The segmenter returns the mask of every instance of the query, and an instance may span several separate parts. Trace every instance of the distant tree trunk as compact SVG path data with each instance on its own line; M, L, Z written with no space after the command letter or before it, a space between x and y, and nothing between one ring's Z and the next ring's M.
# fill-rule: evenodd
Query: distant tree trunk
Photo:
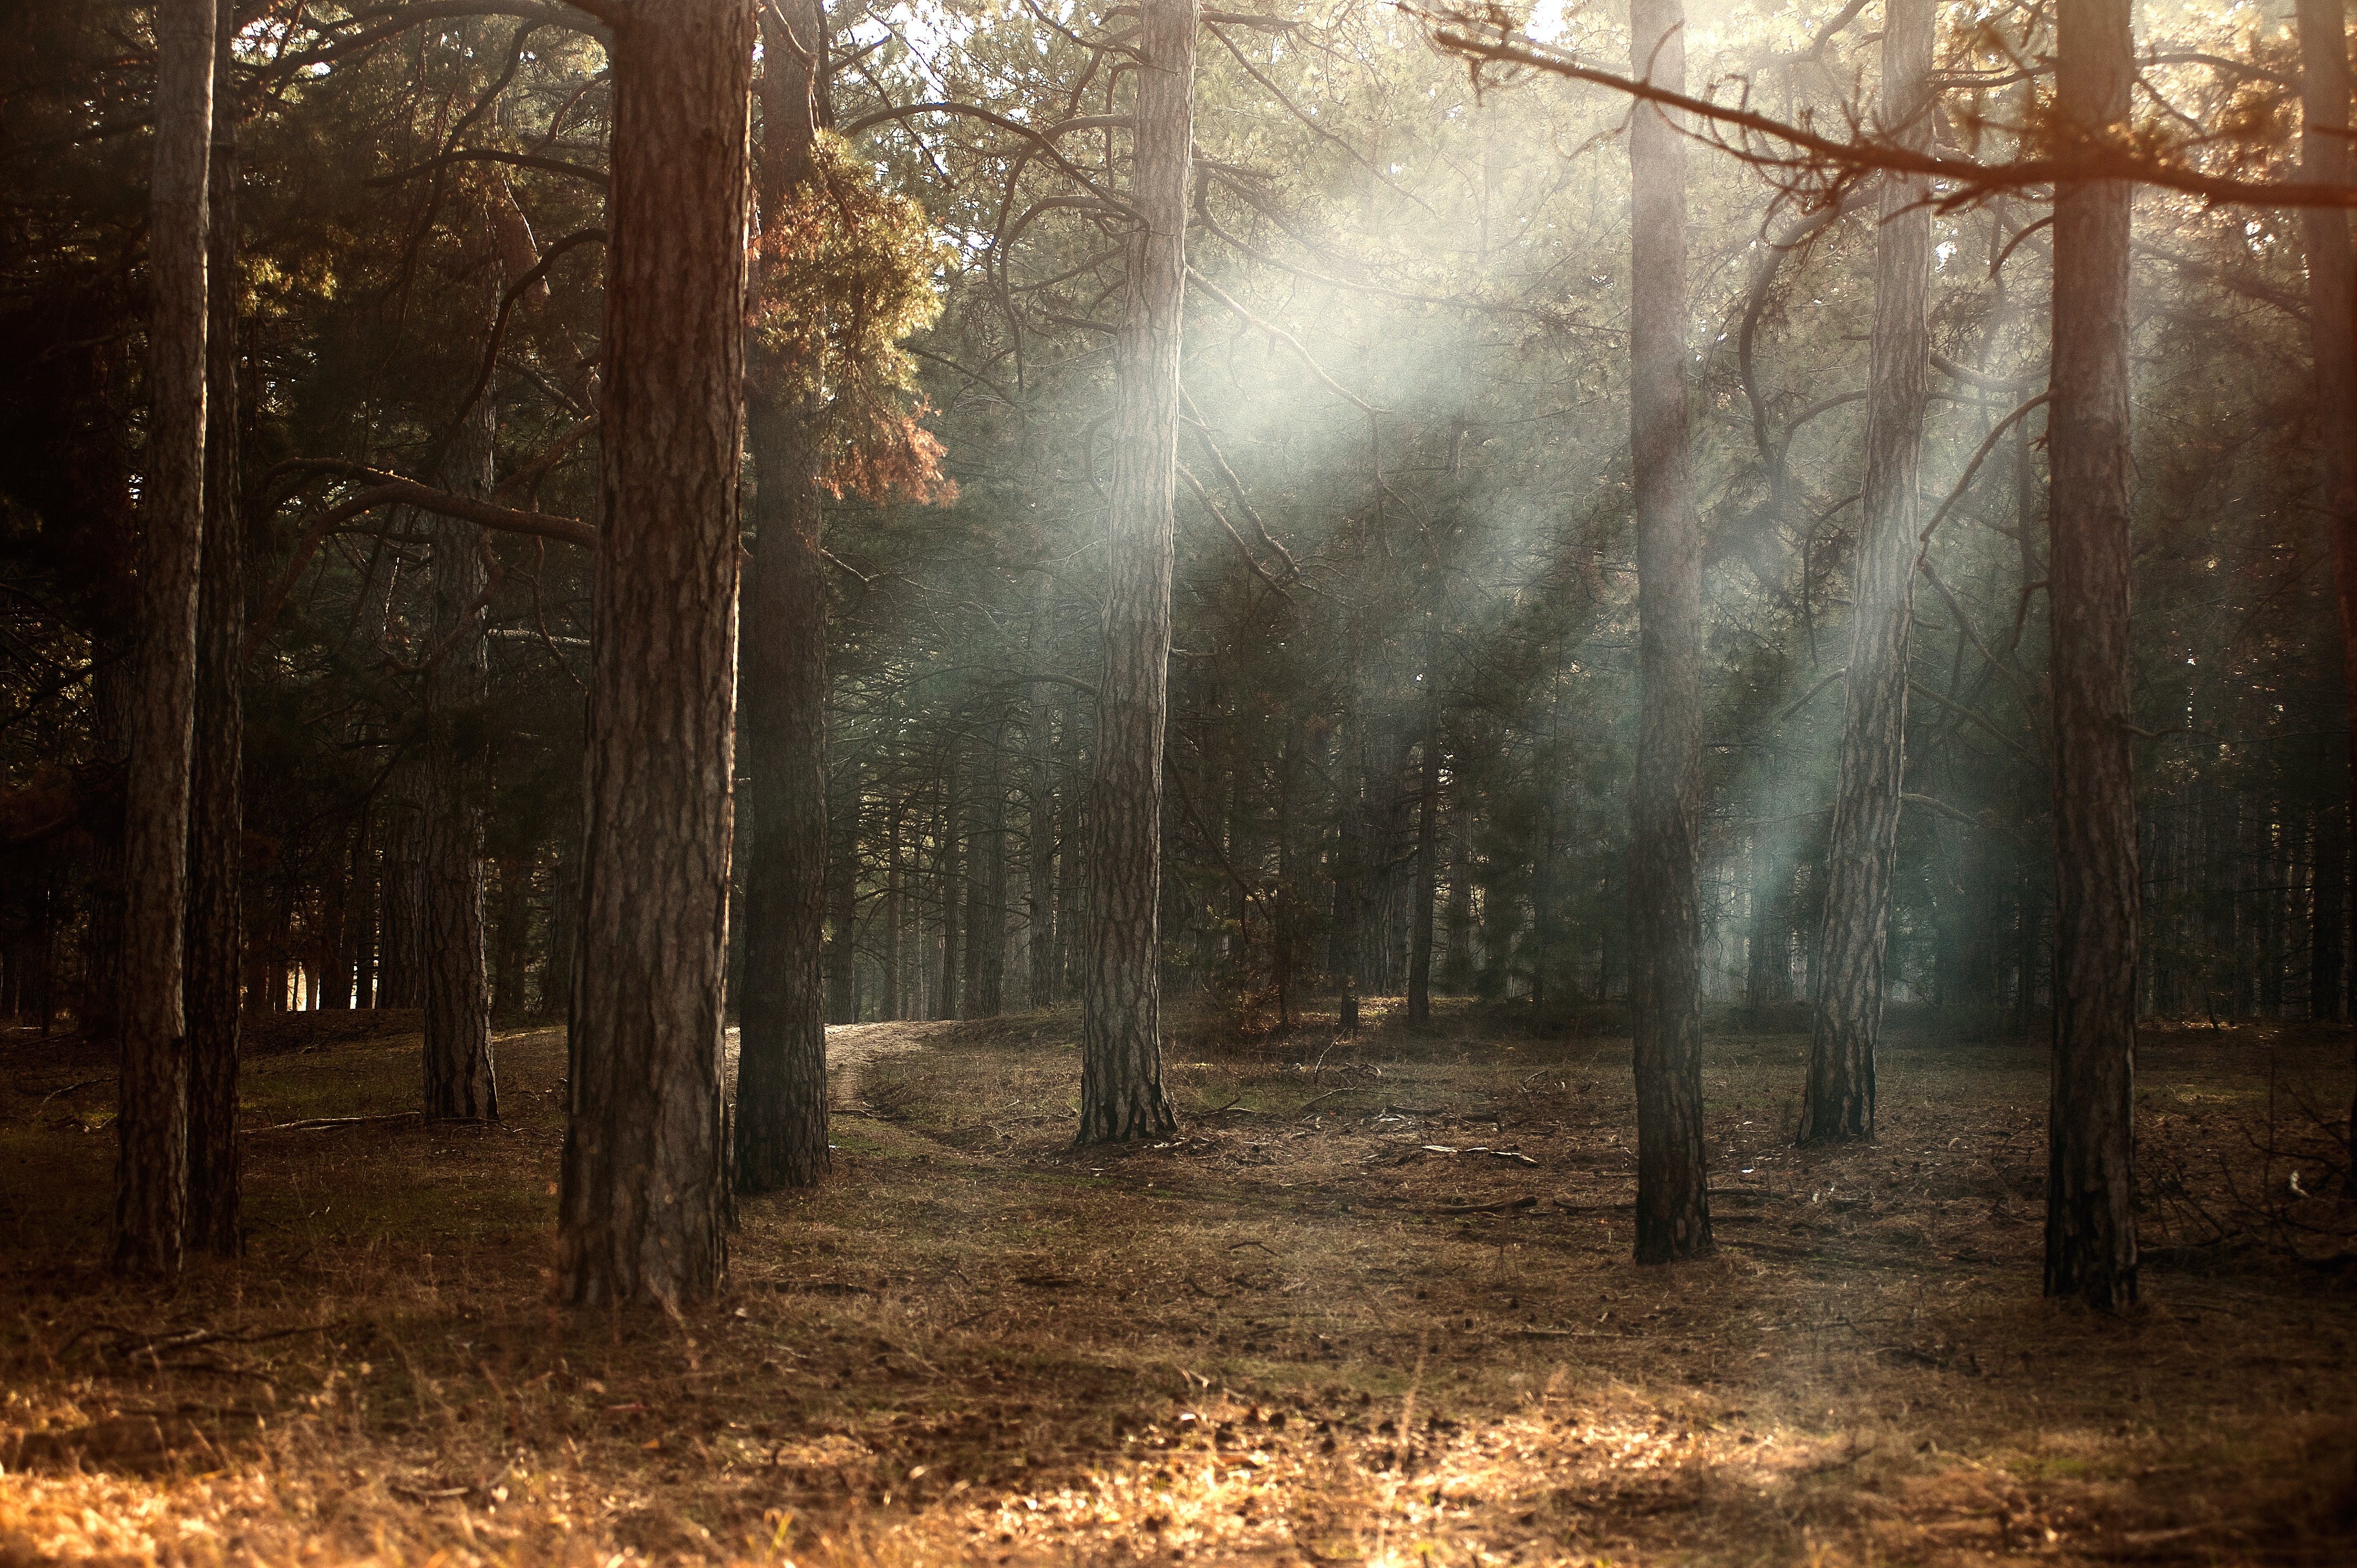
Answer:
M380 886L380 942L377 1004L381 1007L412 1009L423 1004L425 932L423 855L423 832L418 803L425 792L420 758L414 756L404 757L393 767L387 784L388 800L382 814L382 850Z
M862 799L861 769L854 766L829 808L830 836L825 886L827 933L823 957L826 1023L850 1024L857 1021L856 929L858 903L860 805Z
M1415 855L1410 912L1410 950L1406 993L1406 1009L1410 1024L1421 1026L1429 1022L1436 911L1438 895L1438 843L1442 714L1440 693L1438 610L1432 610L1426 630L1424 671L1424 701Z
M493 943L493 1014L514 1019L527 1017L531 1011L528 980L533 855L528 853L502 855L496 862L499 877L499 909Z
M1008 888L1004 766L1006 726L1002 722L992 735L986 768L983 820L974 839L974 855L980 857L979 874L972 876L967 929L968 973L967 1002L963 1015L972 1018L996 1017L1004 1012Z
M821 544L819 433L823 412L813 368L755 349L747 388L747 418L755 477L756 553L741 629L742 712L752 816L745 874L746 972L739 1010L741 1051L734 1127L737 1189L748 1194L814 1184L829 1171L823 949L829 844L825 719L826 590ZM819 0L787 0L763 11L762 136L756 176L759 220L774 224L813 173L825 36Z
M1631 1003L1639 1151L1634 1255L1641 1264L1708 1254L1714 1248L1708 1208L1700 1066L1700 925L1697 848L1701 732L1701 538L1688 474L1689 413L1683 373L1687 310L1684 132L1660 108L1640 103L1632 113L1630 139L1632 179L1631 446L1635 489L1642 714L1631 801ZM1658 84L1683 91L1684 73L1684 0L1632 0L1633 69Z
M500 1112L490 1036L490 1000L486 961L482 802L485 755L482 710L488 698L488 649L478 603L488 581L482 530L457 519L434 520L429 586L433 649L439 658L427 675L423 800L417 822L425 920L420 967L423 977L423 1105L425 1120L498 1120ZM443 486L456 493L486 499L493 490L494 436L490 405L480 400L461 424L442 467Z
M544 932L539 999L540 1010L544 1015L565 1016L569 1009L580 936L578 887L581 842L576 829L559 833L552 865L549 913Z
M215 0L159 0L155 19L158 59L152 109L156 130L148 233L151 318L148 381L151 407L145 475L145 525L141 553L139 644L128 709L129 768L126 781L117 1187L112 1262L123 1272L168 1274L179 1269L188 1205L188 1063L183 982L199 580L205 502L203 478L207 424L207 199L212 115Z
M571 1018L568 1122L560 1180L558 1294L571 1305L679 1304L713 1295L726 1270L721 1037L731 829L749 105L754 15L740 0L673 0L619 13L608 51L612 89L598 539L587 730L580 948Z
M1746 1004L1757 1007L1791 1001L1792 870L1770 837L1755 832L1750 857L1750 915L1748 940Z
M207 271L206 422L188 854L188 900L183 989L188 1047L188 1206L185 1234L188 1245L227 1257L240 1251L242 1228L238 1114L243 867L242 646L244 634L244 539L239 480L237 105L231 91L235 0L217 0L214 42L215 89L208 188L210 231Z
M941 950L931 997L931 1016L941 1021L959 1018L962 828L955 741L952 742L943 774L943 800L941 834L936 845L935 868L941 910Z
M1290 1030L1294 1022L1294 985L1300 921L1296 817L1300 795L1304 737L1299 714L1288 712L1282 756L1279 762L1276 814L1277 876L1272 923L1272 983L1277 1004L1279 1027Z
M1331 960L1339 980L1338 1030L1344 1035L1355 1033L1361 1026L1359 977L1364 936L1368 852L1365 800L1366 767L1360 700L1354 693L1341 722L1340 796L1337 805L1337 833Z
M1875 1133L1876 1048L1883 1002L1892 882L1900 822L1919 526L1919 479L1929 374L1930 209L1928 182L1887 173L1881 178L1863 505L1866 533L1858 550L1837 791L1826 854L1826 891L1811 1045L1798 1139L1804 1145L1868 1139ZM1908 149L1928 147L1931 130L1931 76L1935 9L1932 0L1888 0L1883 39L1882 133Z
M1471 894L1474 860L1473 828L1473 800L1461 785L1450 811L1450 852L1444 925L1447 940L1442 965L1442 985L1449 993L1465 994L1473 990L1473 921Z
M2126 1310L2138 1292L2132 1131L2139 887L2130 740L2128 288L2131 188L2124 182L2058 182L2053 222L2049 593L2054 725L2057 917L2045 1290L2049 1295L2077 1294L2101 1309ZM2074 142L2088 145L2126 135L2135 72L2129 0L2062 0L2058 12L2056 112Z
M905 801L896 798L890 802L888 813L888 828L881 993L879 999L879 1020L899 1020L904 1012L902 973L904 875L902 832L906 811Z
M1026 735L1030 764L1028 807L1028 908L1029 1004L1035 1008L1049 1006L1056 998L1058 946L1055 888L1058 837L1053 738L1053 693L1049 682L1039 682L1031 686ZM1039 577L1031 631L1031 654L1035 669L1044 667L1046 624L1051 610L1053 580L1043 573Z
M1174 541L1173 501L1197 13L1197 0L1142 0L1131 202L1138 216L1129 235L1123 318L1114 341L1116 387L1101 684L1088 808L1082 1104L1078 1144L1125 1140L1174 1130L1177 1119L1162 1079L1158 966L1161 832Z
M1082 782L1087 766L1074 708L1067 706L1061 712L1065 728L1058 739L1059 776L1056 795L1059 854L1056 868L1055 993L1060 1000L1071 998L1079 987L1082 959L1081 924L1082 891L1087 814Z

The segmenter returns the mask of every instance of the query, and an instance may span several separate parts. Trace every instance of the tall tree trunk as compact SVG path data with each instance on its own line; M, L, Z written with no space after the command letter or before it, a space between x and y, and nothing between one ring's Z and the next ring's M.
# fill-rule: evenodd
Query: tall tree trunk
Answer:
M1701 537L1689 479L1687 394L1683 377L1687 309L1684 131L1655 105L1638 104L1630 131L1632 194L1631 453L1634 471L1642 713L1631 801L1631 1002L1639 1154L1634 1254L1641 1263L1706 1255L1714 1246L1708 1212L1700 1065L1700 923L1697 849L1701 730ZM1684 73L1684 0L1635 0L1631 16L1633 68L1658 85L1683 91Z
M744 695L741 715L752 813L745 877L745 982L739 1006L741 1052L734 1123L737 1189L755 1193L813 1184L828 1172L823 950L828 855L825 736L826 592L821 542L819 423L823 417L815 368L756 349L747 386L747 419L755 478L755 555L740 632ZM786 0L761 12L763 130L756 178L760 221L774 224L813 173L825 44L823 14L818 0Z
M488 581L482 530L464 521L438 517L434 521L429 589L433 649L439 658L427 675L423 803L417 820L424 908L423 976L423 1108L426 1121L499 1119L500 1112L490 1036L490 1000L486 961L482 802L485 755L482 710L488 698L488 647L478 606ZM462 422L442 467L444 487L461 495L488 499L494 486L494 431L490 403L480 400Z
M674 0L620 12L609 49L612 114L598 543L587 730L580 948L571 1018L568 1119L560 1184L559 1296L575 1305L678 1304L714 1294L726 1269L721 1037L731 827L752 10L738 0Z
M1116 382L1101 681L1088 809L1082 1104L1078 1144L1125 1140L1174 1130L1177 1119L1161 1075L1158 931L1163 779L1174 544L1173 500L1198 0L1142 0L1130 200L1138 217L1129 235L1123 318L1114 343Z
M158 0L155 21L158 60L153 104L155 144L148 234L151 297L149 388L152 403L145 467L146 514L141 557L139 644L128 712L130 765L126 781L118 1157L113 1262L125 1273L170 1273L180 1264L188 1197L188 1062L183 981L199 564L203 530L207 396L207 200L212 124L215 0Z
M188 1044L188 1206L185 1234L188 1244L219 1255L233 1255L241 1245L241 1178L237 1120L242 924L242 645L244 633L244 541L239 481L237 104L231 90L235 0L217 0L214 42L215 89L208 188L210 216L204 496L190 795L188 900L183 991Z
M1819 977L1799 1136L1803 1144L1868 1139L1875 1132L1876 1049L1883 1004L1892 884L1900 824L1918 538L1920 463L1929 375L1930 217L1928 182L1886 173L1880 192L1863 504L1866 533L1857 555L1838 785L1826 854L1826 890ZM1883 41L1881 133L1910 150L1930 145L1933 0L1888 0Z
M2310 209L2302 213L2309 277L2309 316L2317 387L2326 525L2330 531L2337 609L2341 636L2344 714L2349 747L2341 780L2343 791L2357 781L2357 338L2352 338L2352 288L2357 286L2348 212L2334 209ZM2351 89L2344 6L2330 0L2297 0L2303 76L2302 173L2315 182L2345 183L2350 174ZM2332 891L2335 946L2330 957L2331 1011L2312 1015L2339 1018L2346 1012L2345 985L2338 943L2340 895L2338 883ZM2349 1192L2357 1197L2357 1099L2352 1100ZM2345 803L2334 822L2345 833L2350 814Z
M2049 592L2054 725L2057 912L2045 1290L2116 1311L2134 1304L2138 1287L2132 1129L2139 894L2129 716L2130 516L2127 296L2131 188L2124 182L2058 182L2053 226ZM2134 74L2130 0L2062 0L2058 11L2056 111L2072 142L2087 146L2126 136Z

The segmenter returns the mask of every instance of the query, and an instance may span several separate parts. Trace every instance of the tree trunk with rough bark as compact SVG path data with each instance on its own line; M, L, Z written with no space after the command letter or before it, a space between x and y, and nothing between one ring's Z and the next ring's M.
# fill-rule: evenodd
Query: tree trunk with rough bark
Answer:
M824 415L810 369L755 349L747 387L747 417L754 475L755 553L740 631L743 695L740 715L751 808L745 879L745 981L738 1007L741 1050L734 1122L737 1188L746 1194L813 1185L828 1172L823 950L828 854L824 702L826 593L821 540L819 423ZM758 214L764 224L777 220L796 190L813 177L825 20L817 0L789 0L762 13L762 134L756 175Z
M1630 129L1632 203L1631 411L1642 710L1631 800L1631 1003L1639 1163L1634 1253L1641 1263L1702 1256L1714 1250L1708 1208L1700 1066L1700 919L1697 851L1702 717L1701 530L1691 494L1687 396L1683 373L1687 309L1684 131L1653 104L1638 104ZM1633 69L1659 85L1683 91L1684 74L1684 0L1636 0L1631 13Z
M482 799L486 784L482 709L488 699L488 650L479 602L488 581L482 530L461 520L437 518L433 522L429 583L431 648L438 657L426 677L423 791L416 826L423 894L423 1110L427 1122L499 1119L498 1091L490 1036L490 999L486 961ZM442 467L441 482L452 493L487 499L494 487L494 429L490 403L480 400L461 424Z
M598 536L587 730L579 950L571 1016L568 1119L560 1184L557 1294L573 1305L678 1305L712 1296L726 1273L726 1186L720 1056L731 831L752 11L737 0L672 0L621 12L610 43L612 115Z
M215 0L159 0L156 12L157 69L153 104L155 145L148 231L150 293L149 423L135 677L128 692L129 768L125 793L117 1185L112 1262L123 1273L169 1274L180 1265L188 1202L188 1058L183 985L199 582L205 502L203 479L207 422L207 219L215 28Z
M2119 181L2058 183L2053 224L2049 591L2054 727L2057 909L2045 1288L2048 1295L2078 1294L2100 1309L2125 1310L2138 1293L2132 1129L2139 894L2130 720L2130 587L2128 289L2131 187ZM2130 0L2062 0L2058 14L2056 111L2072 140L2086 144L2126 136L2134 74Z
M2323 510L2330 536L2341 649L2347 744L2342 788L2357 783L2357 337L2352 337L2352 290L2357 285L2348 212L2313 208L2302 212L2309 278L2309 314L2322 458ZM2302 173L2305 178L2321 183L2345 183L2351 175L2351 86L2344 6L2330 0L2296 0L2302 61L2303 110ZM2338 1019L2347 1008L2339 942L2340 894L2337 884L2333 897L2334 946L2330 959L2330 1012L2311 1015ZM2352 1099L2348 1190L2357 1197L2357 1099ZM2346 838L2340 842L2345 876Z
M235 1255L242 1244L242 1201L238 1117L243 862L242 650L244 628L245 544L239 480L237 108L230 88L235 0L218 0L214 40L215 92L208 182L209 237L204 526L199 578L188 854L188 897L183 992L188 1045L188 1206L185 1232L188 1245L223 1256Z
M1870 1139L1875 1133L1876 1050L1882 1012L1893 877L1900 824L1919 524L1921 451L1928 394L1931 218L1926 180L1882 176L1867 421L1862 540L1855 570L1854 607L1837 789L1826 854L1826 892L1810 1053L1797 1142L1810 1145ZM1935 8L1932 0L1888 0L1883 41L1880 133L1906 149L1930 145L1931 78Z
M1174 540L1173 503L1198 5L1195 0L1142 0L1130 202L1137 215L1130 233L1122 320L1114 340L1116 383L1101 682L1088 809L1082 1105L1078 1144L1119 1141L1170 1132L1177 1119L1161 1075L1158 930L1164 745L1167 721Z

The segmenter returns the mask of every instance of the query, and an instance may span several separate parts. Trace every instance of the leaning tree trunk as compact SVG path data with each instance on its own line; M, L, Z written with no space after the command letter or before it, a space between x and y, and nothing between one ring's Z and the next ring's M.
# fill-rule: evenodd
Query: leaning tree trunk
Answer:
M2058 183L2053 228L2049 588L2054 727L2057 909L2045 1289L2116 1311L2133 1305L2138 1286L2132 1128L2139 891L2129 717L2130 513L2127 297L2131 188L2122 181ZM2072 144L2085 146L2126 134L2134 70L2130 0L2062 0L2058 14L2056 109Z
M557 1294L572 1305L677 1304L714 1294L726 1270L721 1042L731 824L752 11L737 0L675 0L619 12L609 50L612 89L599 528L587 722L580 949L572 997L568 1117L560 1187Z
M1863 511L1866 528L1856 567L1852 634L1837 789L1826 857L1826 892L1811 1046L1798 1139L1803 1145L1867 1139L1875 1133L1877 1041L1882 1011L1892 883L1900 812L1918 532L1920 459L1928 392L1930 242L1929 182L1886 173L1881 191L1869 380ZM1930 145L1933 0L1889 0L1883 41L1882 132L1902 147L1920 150Z
M1173 500L1198 0L1142 0L1131 198L1136 218L1129 237L1123 317L1115 340L1116 386L1100 695L1088 801L1082 1106L1077 1143L1125 1140L1176 1129L1175 1113L1163 1082L1159 1036L1158 908L1174 540Z
M2330 543L2340 628L2348 751L2341 788L2343 802L2322 832L2334 840L2337 864L2346 856L2347 790L2357 779L2357 340L2352 340L2352 286L2357 286L2348 213L2339 209L2309 209L2302 212L2309 276L2309 313L2322 457L2323 501ZM2297 0L2303 71L2303 174L2318 183L2344 183L2350 176L2351 87L2343 6L2330 0ZM2312 999L2330 986L2324 1010L2311 1004L2312 1016L2337 1019L2346 1011L2345 984L2339 945L2341 898L2338 878L2328 895L2319 879L2319 900L2330 897L2333 941L2325 972L2311 981ZM2357 1197L2357 1101L2352 1102L2348 1191ZM2318 942L2317 959L2328 961L2324 944Z
M417 822L423 888L423 1109L426 1121L498 1120L500 1112L490 1036L490 1001L485 949L482 796L485 753L481 738L482 709L488 698L488 660L479 602L488 581L481 529L463 521L437 517L432 530L430 587L433 664L427 674L423 801ZM493 489L493 429L490 404L480 401L461 423L440 476L447 489L486 499Z
M1700 1055L1700 920L1697 846L1701 729L1701 537L1689 479L1687 398L1683 377L1686 313L1684 131L1661 108L1640 102L1632 116L1631 451L1635 489L1642 711L1631 801L1631 1002L1639 1162L1634 1255L1641 1263L1705 1255L1713 1250L1705 1158ZM1684 0L1633 0L1633 67L1658 85L1683 91L1684 77Z
M245 555L239 482L236 103L231 91L235 0L218 0L215 31L215 92L208 192L210 211L204 515L199 589L188 852L188 893L183 993L188 1046L188 1205L184 1232L189 1244L221 1256L234 1255L241 1246L241 1183L238 1114L242 908L242 684Z
M151 298L148 439L136 663L128 700L129 768L126 782L117 1185L113 1262L124 1272L169 1273L179 1268L187 1208L188 1067L183 978L199 582L205 497L208 196L216 0L160 0L155 12L158 63L154 96L155 146L148 233Z
M829 1170L825 1069L823 951L828 841L824 706L826 596L821 550L818 369L757 351L747 388L748 431L755 476L755 553L740 639L744 696L741 715L752 812L745 879L746 975L738 1008L741 1045L734 1126L737 1188L748 1194L814 1184ZM788 0L763 12L763 131L757 175L760 221L776 224L799 188L813 177L825 20L818 0Z

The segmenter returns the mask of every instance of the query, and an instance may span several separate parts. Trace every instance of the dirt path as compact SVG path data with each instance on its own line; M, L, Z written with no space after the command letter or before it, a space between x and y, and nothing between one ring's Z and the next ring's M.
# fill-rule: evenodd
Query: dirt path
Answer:
M855 1105L861 1095L866 1069L877 1060L915 1054L962 1026L951 1021L897 1021L873 1024L829 1026L826 1031L830 1102L837 1106ZM725 1032L723 1078L733 1092L740 1049L739 1030L732 1026Z

